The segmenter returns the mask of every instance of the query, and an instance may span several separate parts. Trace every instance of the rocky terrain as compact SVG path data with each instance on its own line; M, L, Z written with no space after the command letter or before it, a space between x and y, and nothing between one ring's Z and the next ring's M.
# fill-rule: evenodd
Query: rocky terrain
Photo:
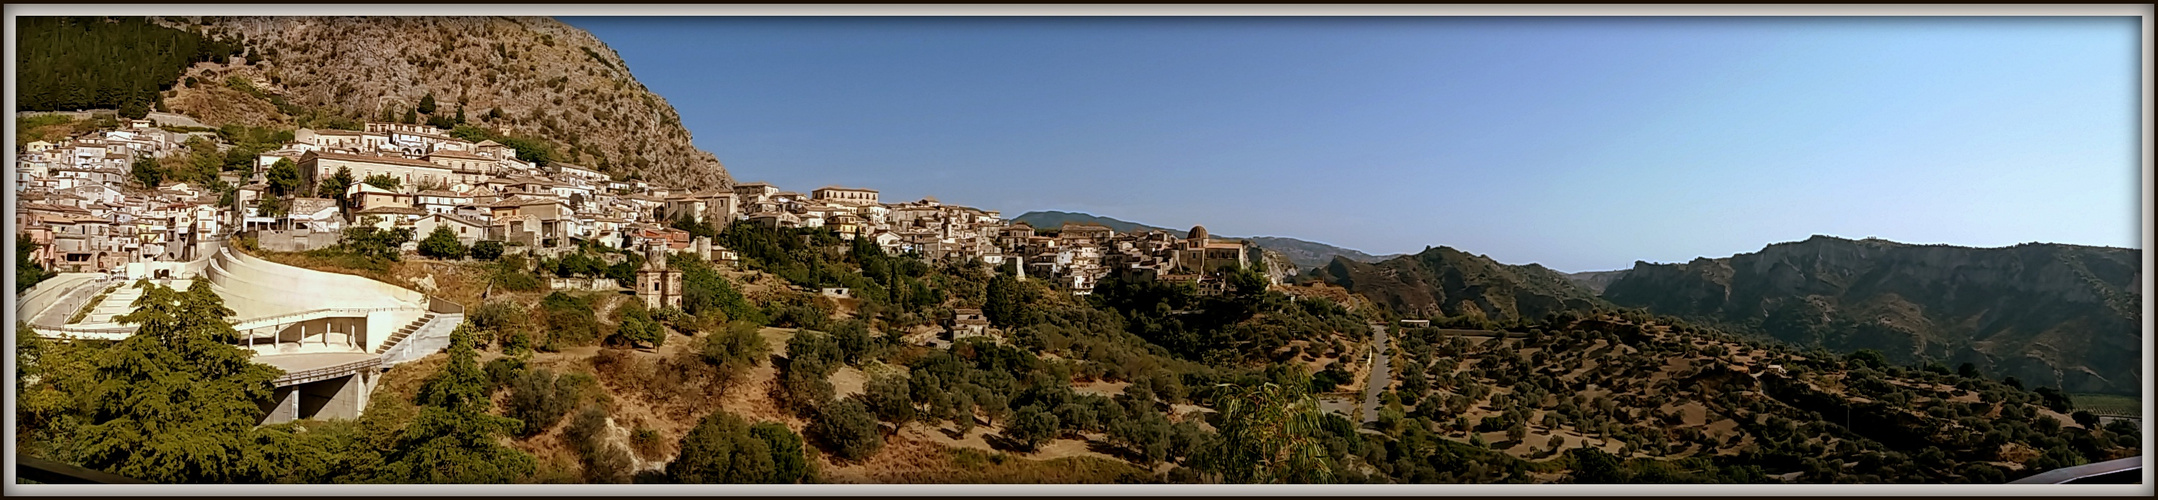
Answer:
M2055 244L2026 244L2003 248L1975 248L1816 236L1804 241L1770 245L1760 252L1674 264L1641 263L1608 286L1602 297L1622 306L1644 307L1653 312L1705 320L1799 344L1841 351L1876 349L1898 362L1914 362L1922 357L1955 365L1969 361L1984 371L2070 391L2135 394L2141 385L2140 250Z
M697 149L672 106L638 82L618 55L589 33L548 18L469 17L227 17L159 19L165 25L240 37L254 58L234 57L225 63L197 63L164 99L170 109L218 124L301 126L399 119L431 95L439 117L460 114L467 123L505 134L552 142L560 160L614 174L702 188L731 186L731 177L713 154Z

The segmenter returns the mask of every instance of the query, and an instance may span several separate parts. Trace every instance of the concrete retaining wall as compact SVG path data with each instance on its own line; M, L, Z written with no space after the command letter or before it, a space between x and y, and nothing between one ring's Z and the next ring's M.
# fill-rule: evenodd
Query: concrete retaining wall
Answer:
M253 232L257 245L266 250L284 252L298 252L326 248L336 245L339 241L340 235L336 233L299 230L259 230Z

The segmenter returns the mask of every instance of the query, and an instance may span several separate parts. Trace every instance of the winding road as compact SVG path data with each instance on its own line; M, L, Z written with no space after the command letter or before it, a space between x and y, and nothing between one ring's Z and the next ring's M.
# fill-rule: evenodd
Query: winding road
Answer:
M1366 386L1363 407L1363 422L1368 425L1377 423L1380 404L1380 395L1390 383L1390 366L1388 362L1386 328L1384 324L1370 324L1375 340L1369 381Z

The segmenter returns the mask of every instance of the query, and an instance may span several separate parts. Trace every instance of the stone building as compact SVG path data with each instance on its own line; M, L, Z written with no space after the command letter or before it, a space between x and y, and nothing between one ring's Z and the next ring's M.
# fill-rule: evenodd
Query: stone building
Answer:
M680 272L667 267L666 251L657 248L647 249L647 262L636 274L636 295L648 309L657 309L663 307L681 308L682 292L682 277Z

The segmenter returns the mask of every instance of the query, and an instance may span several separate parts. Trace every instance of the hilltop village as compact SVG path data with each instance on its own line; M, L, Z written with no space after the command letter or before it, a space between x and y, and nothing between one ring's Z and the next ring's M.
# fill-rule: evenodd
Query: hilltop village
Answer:
M493 140L468 141L431 125L367 122L362 130L298 129L276 149L256 154L246 168L220 171L218 187L186 182L144 183L138 165L208 146L229 154L235 147L211 131L138 119L55 142L26 142L17 161L18 233L36 244L31 259L49 270L143 276L156 263L200 259L203 245L242 233L270 251L304 251L337 244L347 228L409 229L403 251L415 251L419 239L447 227L466 247L485 241L501 242L505 253L551 257L587 244L646 253L688 253L723 264L737 260L733 252L683 228L695 223L717 230L736 223L778 228L829 228L844 240L866 239L892 254L912 254L930 262L976 260L991 266L1013 265L1022 276L1049 281L1076 294L1086 294L1104 277L1194 282L1203 290L1222 290L1220 272L1254 265L1257 251L1248 241L1216 240L1197 227L1184 238L1162 232L1120 233L1095 223L1042 228L1006 221L998 211L944 204L933 198L888 204L874 188L822 187L805 194L758 181L717 189L691 189L617 177L569 163L524 161L513 148Z

